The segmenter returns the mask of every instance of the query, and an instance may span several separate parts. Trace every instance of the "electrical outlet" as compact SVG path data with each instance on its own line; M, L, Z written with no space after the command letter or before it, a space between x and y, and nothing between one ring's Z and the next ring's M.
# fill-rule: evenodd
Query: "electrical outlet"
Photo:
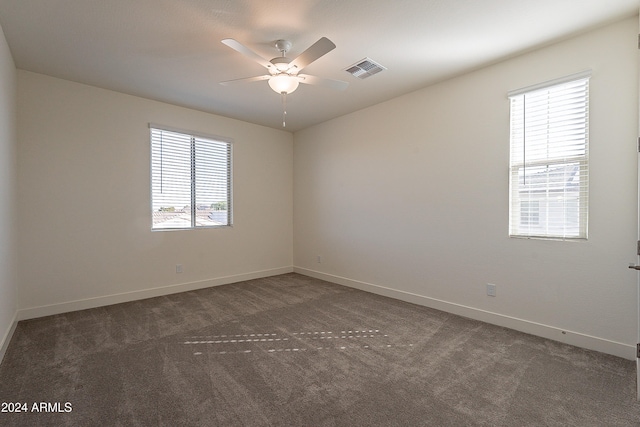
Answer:
M181 264L176 264L176 273L178 274L183 273L183 265Z
M488 296L495 297L496 295L496 286L497 285L488 283L486 286L487 297Z
M317 263L320 263L321 265L322 261L322 257L323 256L319 255L317 257Z

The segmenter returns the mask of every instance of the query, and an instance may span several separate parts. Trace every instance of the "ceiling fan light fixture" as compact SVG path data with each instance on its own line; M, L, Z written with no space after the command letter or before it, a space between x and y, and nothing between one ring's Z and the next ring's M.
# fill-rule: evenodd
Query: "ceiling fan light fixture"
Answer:
M271 88L278 94L289 94L293 92L298 88L299 82L297 78L293 76L286 74L278 74L269 78L268 83Z

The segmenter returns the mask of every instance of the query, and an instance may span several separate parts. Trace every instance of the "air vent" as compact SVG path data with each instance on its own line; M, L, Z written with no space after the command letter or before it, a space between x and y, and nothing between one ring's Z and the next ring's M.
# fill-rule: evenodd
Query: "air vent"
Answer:
M368 58L364 58L363 60L359 61L355 64L345 69L349 73L354 76L360 79L364 79L387 69L385 67Z

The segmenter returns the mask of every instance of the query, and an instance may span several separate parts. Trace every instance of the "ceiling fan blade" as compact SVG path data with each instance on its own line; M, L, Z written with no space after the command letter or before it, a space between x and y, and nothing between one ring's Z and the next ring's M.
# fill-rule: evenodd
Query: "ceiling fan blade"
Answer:
M344 81L322 78L310 75L302 74L297 75L300 82L306 84L317 85L341 91L346 89L350 83Z
M308 65L332 50L337 46L326 37L323 37L315 43L293 60L289 63L290 68L295 67L299 70L301 70Z
M220 82L220 84L226 86L241 83L246 83L258 81L267 80L271 77L273 76L269 75L263 75L261 76L260 76L245 78L231 80L225 81Z
M221 41L221 42L231 48L253 60L266 68L270 69L273 65L272 63L251 50L234 39L228 38Z

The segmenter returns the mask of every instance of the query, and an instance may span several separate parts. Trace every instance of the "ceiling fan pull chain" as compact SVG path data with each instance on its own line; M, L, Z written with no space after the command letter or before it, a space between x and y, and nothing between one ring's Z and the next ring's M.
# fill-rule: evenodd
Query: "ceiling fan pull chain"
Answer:
M286 127L286 92L282 92L282 96L283 114L282 118L283 122L283 127Z

